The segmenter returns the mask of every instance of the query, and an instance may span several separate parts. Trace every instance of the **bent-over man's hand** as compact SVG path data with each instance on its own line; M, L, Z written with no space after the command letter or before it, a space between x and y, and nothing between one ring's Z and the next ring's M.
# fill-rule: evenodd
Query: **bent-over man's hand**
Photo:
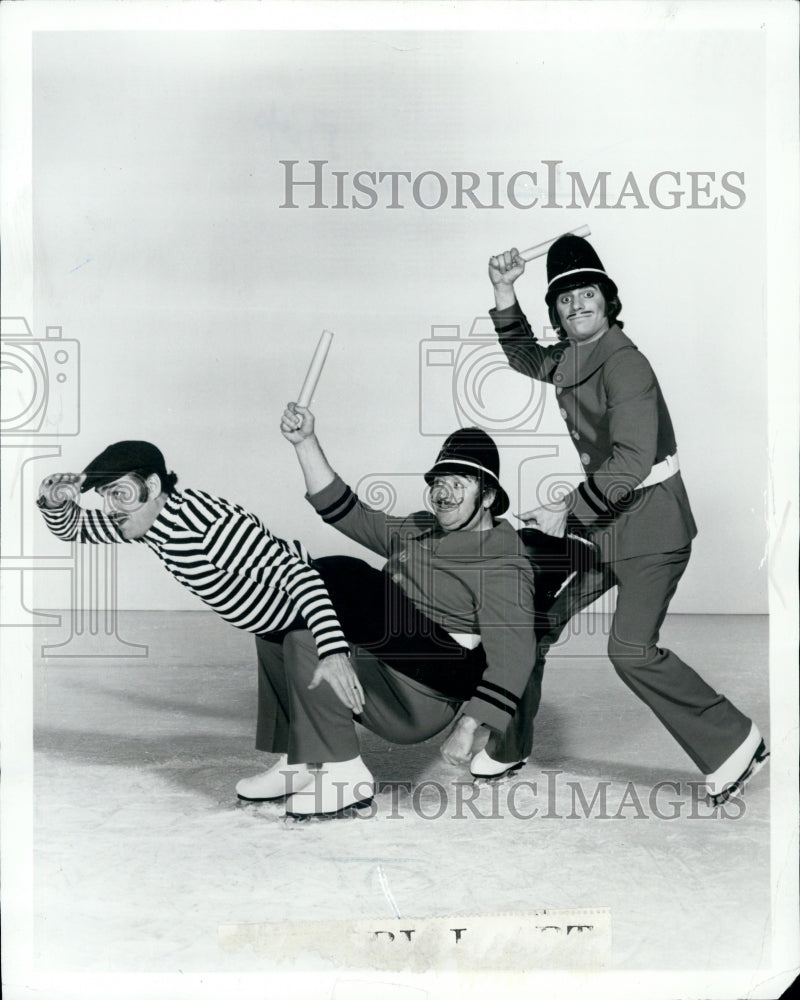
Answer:
M561 503L533 509L517 515L527 526L533 526L549 536L564 537L569 509L566 503Z
M454 765L467 763L471 759L475 733L480 724L476 719L468 716L462 716L440 748L441 754L447 762Z
M84 474L66 473L54 473L44 479L40 485L38 500L39 506L49 509L54 509L69 500L77 501L80 494L80 488L86 478Z
M343 653L336 653L321 660L308 687L309 691L315 689L323 681L327 682L341 702L356 714L360 714L363 709L365 701L363 689L348 656Z

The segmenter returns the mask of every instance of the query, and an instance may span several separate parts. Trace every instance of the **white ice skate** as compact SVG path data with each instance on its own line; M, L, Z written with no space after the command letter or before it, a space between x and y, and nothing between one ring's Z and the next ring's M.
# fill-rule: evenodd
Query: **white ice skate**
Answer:
M277 762L266 772L240 780L236 786L236 795L244 801L264 801L284 797L300 790L313 781L313 774L305 763L287 764L287 754L281 754Z
M769 754L765 747L765 743L754 722L747 737L743 742L716 771L705 776L705 781L708 787L708 797L714 807L719 806L743 789L745 782L763 766Z
M497 781L514 774L522 768L529 759L528 757L516 762L507 763L494 760L483 748L473 756L470 765L470 771L475 779L483 781Z
M353 806L366 806L371 802L375 792L375 784L373 776L359 756L349 761L323 763L318 771L310 772L311 781L289 798L286 804L286 814L293 817L332 816L339 814Z

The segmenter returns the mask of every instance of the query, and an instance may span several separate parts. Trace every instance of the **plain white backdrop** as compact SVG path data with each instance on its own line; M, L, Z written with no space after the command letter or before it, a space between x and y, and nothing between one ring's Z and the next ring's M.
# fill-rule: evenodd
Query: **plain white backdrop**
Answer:
M130 437L153 439L186 484L228 497L259 513L276 534L303 539L315 555L354 550L323 526L302 499L302 483L291 448L276 430L283 403L295 397L322 328L337 334L314 404L320 437L333 464L354 487L366 476L393 482L401 514L421 503L421 478L446 433L470 418L493 430L523 407L532 389L524 377L481 365L470 383L459 366L427 368L423 348L433 326L460 326L462 338L493 303L486 268L489 255L513 245L526 247L583 223L620 290L626 331L652 361L671 409L684 475L700 528L694 558L672 606L673 612L760 613L766 612L766 404L764 43L757 31L618 29L574 26L568 30L473 32L42 32L33 38L33 175L34 335L53 324L81 343L80 436L62 439L62 468L77 471L110 441ZM407 182L400 187L402 209L389 208L388 181L373 209L313 209L310 188L293 188L294 209L286 207L285 160L296 160L296 178L313 178L312 159L327 160L326 203L336 202L333 170L346 172L346 199L358 170L442 173L454 191L453 171L473 171L483 179L478 198L489 202L489 173L537 172L538 186L518 182L519 202L541 199L534 208L453 209L454 194L437 210L415 204ZM577 457L549 394L537 420L498 437L513 512L536 505L536 489L546 476L580 476ZM191 609L196 604L141 551L124 553L119 576L120 608ZM608 204L614 205L630 171L651 207L641 209L630 195L617 208L547 208L546 160L561 160L556 201L571 203L570 171L577 171L590 191L598 172L608 172ZM723 194L721 175L734 171L745 198L725 196L736 208L691 208L691 171L713 172L703 204ZM545 325L543 258L518 283L519 296L537 331ZM654 207L646 188L660 170L680 173L680 182L659 184L685 192L676 210ZM47 573L37 582L36 605L62 608L69 603L66 575ZM453 400L469 391L480 396L457 415ZM536 457L543 444L558 454ZM42 534L41 551L56 551Z

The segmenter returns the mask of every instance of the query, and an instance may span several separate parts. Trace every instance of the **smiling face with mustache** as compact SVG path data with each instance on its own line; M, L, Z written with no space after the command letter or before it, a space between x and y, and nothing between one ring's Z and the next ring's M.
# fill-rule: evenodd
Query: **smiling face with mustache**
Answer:
M494 489L482 490L478 477L463 475L444 475L435 477L430 487L430 502L440 527L446 532L461 530L481 531L490 529L494 524L489 508L495 496Z
M579 343L586 343L598 339L608 330L609 326L607 315L605 298L598 285L592 284L559 292L555 303L561 327L568 338Z

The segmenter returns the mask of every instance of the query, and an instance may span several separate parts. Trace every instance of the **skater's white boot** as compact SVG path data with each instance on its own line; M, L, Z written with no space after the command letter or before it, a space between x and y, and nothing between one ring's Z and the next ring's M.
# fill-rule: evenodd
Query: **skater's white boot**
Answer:
M519 761L508 763L497 761L490 757L486 750L482 749L473 756L470 765L470 771L474 778L481 780L496 781L508 776L512 775L522 768L529 758L526 757Z
M717 770L705 776L705 782L708 787L708 794L712 805L719 806L732 796L739 793L748 779L763 767L769 754L757 726L752 722L750 731L746 739L723 763Z
M334 815L355 805L366 805L371 801L375 793L375 784L373 776L359 756L348 761L323 763L318 771L311 772L311 781L291 796L286 803L286 815L302 817L318 815Z
M300 763L289 765L287 755L282 753L277 762L266 772L240 780L236 786L236 793L239 798L246 801L263 801L287 796L304 788L313 780L313 774L305 763Z

